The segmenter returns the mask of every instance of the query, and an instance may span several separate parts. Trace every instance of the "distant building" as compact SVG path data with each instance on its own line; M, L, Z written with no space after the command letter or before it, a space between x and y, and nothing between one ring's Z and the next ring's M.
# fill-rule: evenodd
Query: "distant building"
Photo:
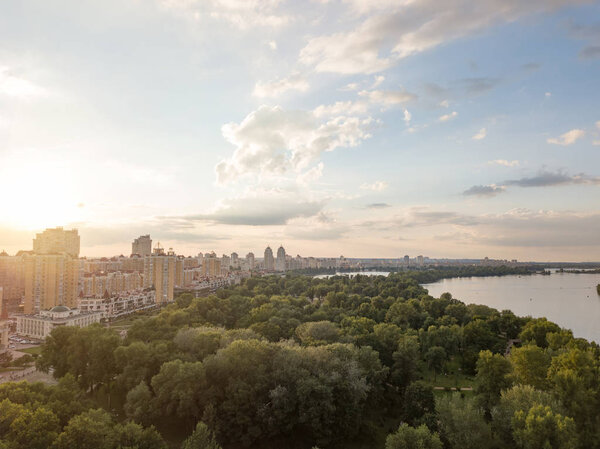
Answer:
M8 322L6 321L0 321L0 354L8 349L9 341L9 329Z
M0 286L3 291L3 305L0 306L4 313L17 311L16 310L24 295L24 264L22 256L10 256L5 252L0 252ZM2 315L0 314L0 320Z
M221 260L216 257L216 254L212 253L206 253L203 260L202 271L203 276L216 277L221 275Z
M277 254L277 258L275 262L275 269L278 271L286 271L286 254L285 249L281 245L278 249Z
M156 291L156 295L155 299L157 303L169 302L174 300L174 291L176 284L176 275L178 260L176 255L171 250L167 253L161 248L159 243L152 255L145 257L144 276L144 288L154 287ZM184 261L179 261L182 265Z
M61 254L65 253L72 257L79 258L80 246L80 238L77 229L69 230L65 230L61 227L50 229L46 229L44 232L36 234L36 237L33 241L33 252L37 254Z
M24 265L24 310L25 314L31 314L60 305L71 307L75 307L77 303L78 291L79 269L78 259L65 253L61 254L27 254L23 255Z
M132 250L131 255L138 255L142 257L150 256L152 253L152 240L149 235L144 235L135 239L132 243Z
M420 255L418 256L417 257L417 265L421 267L422 266L424 265L424 256Z
M405 255L403 259L404 263L402 264L406 267L409 267L410 263L410 257L407 255Z
M111 295L136 290L142 288L143 284L143 276L138 271L132 272L114 272L98 274L85 274L81 280L80 287L80 294L86 297L95 297L100 298L107 294Z
M72 309L62 305L53 307L49 310L42 310L39 314L31 315L17 315L17 334L28 337L43 340L57 327L68 326L86 327L94 323L100 322L103 314L94 312L90 313L82 313L76 309Z
M265 249L264 254L264 269L267 271L274 271L275 267L273 254L272 250L269 246Z
M93 312L102 314L102 318L111 319L126 315L142 310L151 309L157 307L155 296L155 290L151 289L139 290L108 296L103 298L93 297L81 297L79 300L79 309L82 313Z
M255 258L254 253L250 252L245 257L248 270L253 270L255 267Z
M233 252L230 257L230 264L233 269L240 269L240 265L239 256L236 252Z

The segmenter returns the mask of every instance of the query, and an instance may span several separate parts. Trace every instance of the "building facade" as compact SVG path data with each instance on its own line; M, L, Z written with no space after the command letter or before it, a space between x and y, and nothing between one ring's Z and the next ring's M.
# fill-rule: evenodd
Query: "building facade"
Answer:
M285 249L281 246L280 246L277 251L277 258L275 262L275 269L278 271L285 271L286 269L286 254Z
M66 254L41 255L35 254L25 254L24 259L24 276L25 280L24 297L24 312L30 315L60 305L71 307L76 307L78 295L79 265L78 260Z
M76 258L79 257L80 249L80 238L77 229L65 230L61 227L50 229L46 229L44 232L36 234L36 238L33 241L33 251L37 254L58 254L65 253L72 257Z
M117 294L113 296L103 298L91 297L81 297L79 300L79 310L83 313L101 313L103 318L109 320L143 310L147 310L157 307L155 290L151 289L137 289L139 290Z
M157 303L162 303L169 302L174 300L174 289L176 285L176 273L178 258L171 250L167 254L159 247L154 250L152 255L145 258L144 275L144 288L154 287L156 291L156 295L155 299Z
M149 235L144 235L135 239L132 243L132 250L131 255L138 255L142 257L150 256L152 253L152 240Z
M44 340L52 331L55 327L72 326L85 327L101 321L102 314L94 312L90 313L81 313L79 310L60 305L62 306L56 306L49 310L42 311L38 314L32 315L17 315L17 334L40 340Z
M264 269L267 271L274 271L275 267L273 254L272 250L269 246L265 249L264 254Z

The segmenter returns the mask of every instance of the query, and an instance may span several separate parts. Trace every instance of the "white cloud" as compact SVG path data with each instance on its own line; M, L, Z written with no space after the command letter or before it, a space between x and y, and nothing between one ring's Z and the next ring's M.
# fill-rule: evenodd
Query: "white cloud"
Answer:
M330 105L320 105L313 111L316 117L320 117L344 115L362 115L367 113L369 108L368 102L360 101L353 102L353 101L339 101Z
M406 109L404 109L404 120L408 127L410 124L410 122L412 118L412 114Z
M265 226L284 225L290 220L301 217L311 217L320 213L325 205L324 201L316 201L298 198L298 193L279 189L255 189L236 198L230 198L219 201L212 211L205 213L176 217L165 217L172 219L178 219L183 222L190 222L203 221L228 225L257 226Z
M240 123L230 123L223 126L222 131L224 138L236 147L234 154L229 158L220 162L216 167L217 179L218 183L226 183L248 174L271 175L281 175L291 170L299 172L318 159L322 152L332 151L338 148L353 147L370 137L369 129L373 122L370 117L364 118L341 116L331 118L326 121L321 121L311 111L287 111L278 106L272 107L263 105L251 113Z
M596 128L600 130L600 121L597 121L595 124Z
M496 160L488 161L489 166L490 165L499 165L507 167L516 167L520 165L520 163L518 160L514 160L510 161L502 159L498 159Z
M277 47L277 42L275 41L270 41L268 44L271 50L277 50L278 46Z
M385 78L384 76L380 75L378 76L376 76L374 81L371 87L373 89L377 87L384 82Z
M267 97L276 97L290 90L297 90L303 92L307 91L309 88L309 83L302 74L294 73L287 77L281 79L269 81L264 83L257 82L253 91L253 95L260 98Z
M290 16L281 13L277 10L283 0L158 0L159 4L166 10L175 14L191 20L198 21L206 17L227 22L241 29L245 29L256 26L279 27L288 24L291 20Z
M574 143L585 135L585 131L580 129L573 129L561 135L557 138L548 138L546 143L552 144L566 146L574 144Z
M594 146L600 146L600 140L594 140L593 143Z
M324 164L321 162L315 166L305 172L298 175L296 179L297 183L301 185L306 185L306 186L310 185L322 177L323 174Z
M484 140L487 134L486 128L483 128L479 130L479 132L472 136L472 139L475 140Z
M374 1L358 0L352 2L356 11L361 14L369 14L367 18L352 31L313 37L301 51L299 58L301 63L312 66L319 72L332 72L346 74L370 74L380 72L394 65L402 58L431 49L437 46L500 24L512 22L527 15L552 11L561 7L588 2L584 0L538 0L501 2L497 0L479 0L475 8L471 0L436 0Z
M418 97L414 94L403 90L401 91L392 91L372 90L370 91L364 90L359 92L359 96L365 97L372 103L387 106L402 104L415 100Z
M360 188L364 190L381 191L387 189L388 185L388 183L384 181L376 181L372 183L365 183L360 186Z
M552 96L551 92L546 92L545 95L546 98L548 98Z
M359 84L357 83L350 83L345 86L339 89L341 91L354 91L358 89L359 88Z
M12 73L10 69L6 67L0 67L0 95L5 95L11 97L22 98L26 98L42 96L46 94L46 90L30 81L27 80Z
M449 106L449 102L448 100L444 100L439 103L439 106L446 108L450 107Z
M445 122L450 120L456 117L459 114L455 111L454 111L449 114L442 115L439 119L440 122Z

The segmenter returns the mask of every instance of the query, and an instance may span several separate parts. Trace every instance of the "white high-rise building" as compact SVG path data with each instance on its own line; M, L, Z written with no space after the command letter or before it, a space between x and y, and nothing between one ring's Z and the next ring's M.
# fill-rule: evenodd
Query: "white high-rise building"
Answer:
M274 263L274 259L272 250L269 246L265 249L264 254L264 269L268 271L274 271L275 268Z
M277 254L277 258L275 264L275 269L278 271L285 271L286 269L286 254L285 249L281 245L278 249Z
M255 267L255 257L253 253L251 252L246 255L246 262L248 270L253 270Z

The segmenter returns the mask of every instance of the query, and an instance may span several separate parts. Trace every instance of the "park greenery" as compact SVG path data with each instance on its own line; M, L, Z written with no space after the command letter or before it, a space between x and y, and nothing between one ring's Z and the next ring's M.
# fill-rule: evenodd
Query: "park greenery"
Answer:
M155 315L133 321L124 340L112 329L96 325L85 328L64 327L53 330L35 363L59 379L57 387L21 383L0 385L0 448L155 448L170 447L188 449L288 448L483 449L579 449L600 447L600 348L545 319L526 318L480 305L466 305L448 293L433 299L421 285L441 274L419 271L377 276L335 276L325 279L296 275L250 278L234 288L220 290L214 295L197 299L186 293Z

